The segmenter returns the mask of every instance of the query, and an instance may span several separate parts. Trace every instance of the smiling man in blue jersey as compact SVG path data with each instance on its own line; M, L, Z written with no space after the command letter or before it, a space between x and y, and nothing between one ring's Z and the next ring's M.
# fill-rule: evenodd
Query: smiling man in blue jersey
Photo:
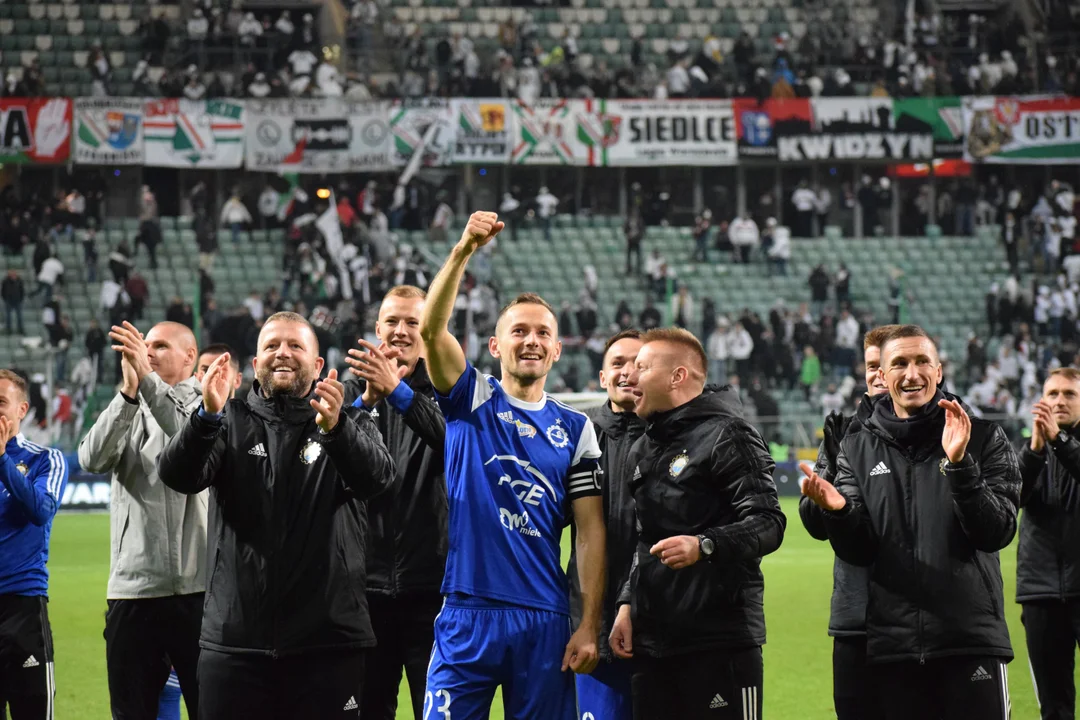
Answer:
M52 521L57 510L68 478L67 464L60 451L28 442L19 431L29 408L27 383L16 372L0 369L0 716L18 720L52 720L54 696L53 645L47 610L48 573L46 566Z
M445 465L449 507L449 549L442 591L447 600L435 624L435 643L428 672L424 717L439 720L486 720L496 687L502 686L506 719L577 720L573 673L589 673L596 667L605 572L605 543L598 446L593 424L584 414L549 397L544 391L545 378L561 352L556 317L549 304L535 294L518 295L500 314L489 351L501 364L501 382L480 373L470 364L448 326L466 264L474 252L491 241L504 227L495 213L476 212L430 288L421 323L430 377L447 420ZM576 528L576 555L581 588L582 620L576 632L570 633L567 577L560 566L560 538L572 515Z

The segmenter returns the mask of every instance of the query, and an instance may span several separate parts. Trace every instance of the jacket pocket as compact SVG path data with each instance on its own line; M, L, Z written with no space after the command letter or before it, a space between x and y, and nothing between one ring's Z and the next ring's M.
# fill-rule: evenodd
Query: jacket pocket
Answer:
M125 540L127 536L130 524L130 513L129 508L125 505L122 511L119 526L118 532L114 546L115 549L114 566L118 569L124 565Z
M994 616L999 619L1003 619L1003 608L998 608L997 594L989 572L984 567L980 553L976 552L973 558L973 561L978 571L984 589L987 595L987 599L989 603Z

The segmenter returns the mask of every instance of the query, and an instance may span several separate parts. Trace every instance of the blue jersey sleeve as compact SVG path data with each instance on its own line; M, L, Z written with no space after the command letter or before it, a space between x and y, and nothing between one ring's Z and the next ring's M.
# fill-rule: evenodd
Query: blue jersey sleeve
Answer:
M575 448L575 453L567 476L568 484L568 496L570 500L584 497L600 495L602 485L601 480L603 472L600 463L601 453L592 420L586 420Z
M68 467L66 461L60 451L50 448L32 467L24 469L7 454L0 458L0 481L9 494L22 508L30 522L37 526L44 526L53 518L59 506L63 490L68 478Z
M447 396L436 392L436 399L445 417L449 420L466 418L491 397L492 389L487 377L479 373L471 363L467 361L465 370Z

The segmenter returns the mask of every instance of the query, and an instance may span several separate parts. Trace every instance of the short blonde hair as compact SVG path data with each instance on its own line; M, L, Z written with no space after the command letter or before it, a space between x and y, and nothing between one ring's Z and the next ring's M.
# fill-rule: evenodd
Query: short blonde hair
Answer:
M15 371L8 369L0 369L0 381L6 380L12 383L20 394L23 402L28 402L28 384L25 378Z
M678 346L686 351L696 359L697 369L703 376L706 374L708 365L707 356L701 343L695 335L686 329L674 327L651 329L641 335L643 345L655 342L667 342Z
M427 293L422 289L418 287L410 285L399 285L393 287L386 292L384 296L384 300L388 298L395 297L406 299L426 299Z

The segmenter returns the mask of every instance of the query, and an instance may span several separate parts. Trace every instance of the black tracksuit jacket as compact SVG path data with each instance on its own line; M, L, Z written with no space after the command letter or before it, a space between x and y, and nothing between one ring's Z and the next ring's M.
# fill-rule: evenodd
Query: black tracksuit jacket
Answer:
M630 579L619 598L619 604L631 603L634 650L656 658L709 649L731 651L759 646L765 643L764 582L759 560L780 547L786 525L774 482L774 462L760 434L741 418L741 404L732 388L710 386L697 398L677 408L650 417L645 435L634 444L627 466L635 468L629 484L634 496L638 538ZM679 570L670 569L648 551L657 541L680 535L705 535L715 543L711 558Z
M868 599L869 569L848 563L836 555L833 570L834 581L830 607L828 634L833 637L864 636L866 631L866 610ZM840 442L847 435L859 432L869 417L871 405L867 397L863 399L853 417L839 416L839 422L830 427L830 421L826 422L828 432L840 431L840 437L829 438L820 445L815 470L821 477L831 483L835 481L837 456ZM799 504L799 513L804 526L812 537L818 540L827 541L828 537L823 511L806 496L801 496Z
M277 656L331 649L375 646L365 595L365 540L367 524L365 502L392 485L395 465L367 411L348 408L329 435L321 434L308 398L262 396L256 383L246 400L230 399L220 421L195 413L158 458L157 467L161 481L177 492L196 493L210 487L208 578L200 643L202 647L223 652Z
M834 486L849 499L843 511L824 513L830 540L838 556L855 565L870 566L870 586L866 620L868 659L878 662L927 660L952 656L995 656L1012 659L1013 654L1004 614L1004 596L998 551L1008 545L1015 534L1020 493L1020 478L1016 457L1000 426L974 417L965 459L955 465L947 461L940 439L944 424L943 412L920 448L907 449L879 422L882 412L892 413L890 396L872 399L873 412L862 430L842 440Z
M413 391L412 401L404 409L396 396L391 396L377 406L371 414L395 463L396 473L392 484L386 492L368 502L367 592L390 596L415 593L439 593L444 574L448 545L448 503L444 472L445 419L434 399L433 390L423 359L417 361L411 375L402 381ZM350 404L364 392L364 382L351 379L346 382L346 404Z
M628 579L636 542L634 504L630 488L630 480L634 466L628 464L631 447L645 431L645 423L632 412L616 413L611 410L610 403L606 401L603 405L587 413L593 422L601 452L600 462L603 473L603 499L606 534L607 573L599 647L601 658L612 660L613 656L608 639L617 611L617 600L621 589ZM580 625L582 612L575 543L572 548L567 572L570 585L570 602L572 626L575 630Z
M1027 442L1019 454L1020 473L1022 478L1021 505L1024 510L1020 523L1017 565L1017 585L1016 598L1019 603L1043 600L1071 601L1080 599L1080 442L1077 438L1080 428L1067 429L1065 439L1057 439L1041 453L1034 453Z

